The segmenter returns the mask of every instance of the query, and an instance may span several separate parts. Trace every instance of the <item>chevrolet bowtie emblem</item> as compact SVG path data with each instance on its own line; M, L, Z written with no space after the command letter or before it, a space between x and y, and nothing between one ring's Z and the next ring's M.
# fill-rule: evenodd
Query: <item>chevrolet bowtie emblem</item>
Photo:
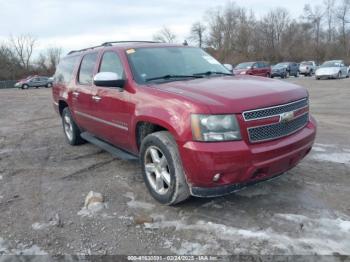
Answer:
M294 119L294 112L292 111L290 112L288 112L280 114L280 123L285 123L289 122Z

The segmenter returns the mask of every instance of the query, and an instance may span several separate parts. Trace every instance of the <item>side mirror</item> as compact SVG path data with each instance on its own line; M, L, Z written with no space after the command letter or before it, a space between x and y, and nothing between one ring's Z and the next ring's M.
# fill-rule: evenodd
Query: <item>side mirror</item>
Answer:
M230 71L231 72L233 72L233 66L230 64L224 64L224 67Z
M111 72L98 72L94 77L93 81L96 86L107 87L114 87L123 88L125 83L125 80L120 77L117 73Z

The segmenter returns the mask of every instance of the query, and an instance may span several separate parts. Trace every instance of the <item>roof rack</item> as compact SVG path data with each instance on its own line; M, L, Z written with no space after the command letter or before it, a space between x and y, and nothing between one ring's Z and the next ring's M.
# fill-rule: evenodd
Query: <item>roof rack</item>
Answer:
M125 43L160 43L162 42L154 41L144 41L134 40L136 41L131 40L129 41L112 41L103 43L102 46L112 46L112 44Z
M100 47L112 46L113 44L124 43L160 43L162 42L152 41L135 41L132 40L128 41L113 41L105 42L100 45L86 48L78 50L74 50L70 51L67 55L73 54L74 53L86 51L92 49L94 49Z

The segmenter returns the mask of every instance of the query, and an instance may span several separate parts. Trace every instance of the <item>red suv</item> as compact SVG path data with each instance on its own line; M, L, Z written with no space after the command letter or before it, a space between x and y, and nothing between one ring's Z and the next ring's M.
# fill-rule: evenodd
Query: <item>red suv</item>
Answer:
M145 184L154 198L164 204L170 205L186 200L190 195L202 197L214 197L231 193L251 184L272 178L281 174L292 168L311 150L316 135L316 123L309 113L309 102L307 90L300 86L271 79L255 78L248 76L234 76L220 63L201 49L192 47L160 43L135 42L108 42L99 46L71 52L61 61L56 72L53 90L53 102L55 108L62 118L64 133L69 144L75 145L88 141L123 159L140 159Z
M239 64L233 69L233 73L236 75L250 75L266 77L271 77L271 67L268 63L261 61L257 62L247 62Z

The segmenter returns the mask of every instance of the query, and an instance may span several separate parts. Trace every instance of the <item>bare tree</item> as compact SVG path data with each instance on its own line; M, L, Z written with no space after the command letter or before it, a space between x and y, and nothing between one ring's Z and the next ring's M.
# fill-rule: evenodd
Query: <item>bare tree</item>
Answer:
M156 41L171 43L174 43L176 39L176 36L168 27L164 26L160 31L153 36L153 40Z
M303 18L309 23L312 25L313 29L315 45L314 46L316 53L317 60L320 61L321 59L321 53L322 53L320 48L321 38L322 22L325 14L320 6L315 6L313 9L308 3L304 8L304 14Z
M49 68L49 73L52 74L55 72L56 68L60 61L62 54L62 48L58 47L52 47L47 50L47 56Z
M341 24L340 28L341 34L341 44L344 49L344 50L346 53L348 57L350 52L349 50L347 29L347 26L350 22L350 0L343 0L338 8L336 12L336 15Z
M324 0L325 9L325 13L327 21L327 42L330 43L333 39L335 29L334 28L334 14L335 10L334 9L336 0Z
M190 39L197 43L200 48L203 46L204 40L204 34L206 30L206 26L200 22L197 22L192 25L190 35Z
M14 53L19 60L22 66L27 70L29 70L30 62L36 42L35 38L28 34L24 35L21 35L17 37L13 37L13 36L10 38L10 42L13 48L14 52Z

